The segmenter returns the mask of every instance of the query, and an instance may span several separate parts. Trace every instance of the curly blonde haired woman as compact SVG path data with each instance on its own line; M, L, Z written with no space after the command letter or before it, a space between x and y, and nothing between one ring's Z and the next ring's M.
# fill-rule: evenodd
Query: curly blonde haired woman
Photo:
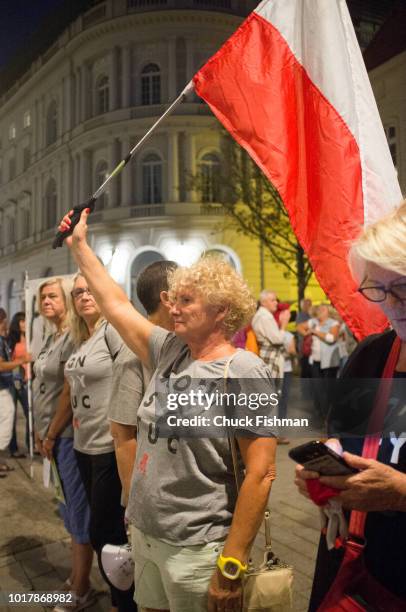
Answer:
M241 610L241 574L244 570L252 543L259 528L275 472L274 468L276 439L272 432L256 430L250 438L240 431L234 431L245 467L246 474L238 496L234 482L231 455L227 438L188 437L187 432L167 438L160 437L155 416L159 406L157 399L157 384L187 392L197 388L208 392L215 381L222 385L228 363L230 380L237 379L242 393L273 389L267 368L256 355L233 347L231 336L250 320L255 310L255 303L243 279L224 261L208 257L187 268L179 268L169 276L168 306L174 321L174 334L151 324L135 310L122 290L109 276L86 242L86 211L68 241L79 265L105 316L109 319L132 350L155 371L138 412L137 452L128 512L133 527L132 541L135 558L135 598L141 608L187 612ZM60 227L65 230L70 224L66 215ZM184 408L184 414L191 410L192 403ZM231 558L226 571L224 558ZM232 571L234 579L227 577Z

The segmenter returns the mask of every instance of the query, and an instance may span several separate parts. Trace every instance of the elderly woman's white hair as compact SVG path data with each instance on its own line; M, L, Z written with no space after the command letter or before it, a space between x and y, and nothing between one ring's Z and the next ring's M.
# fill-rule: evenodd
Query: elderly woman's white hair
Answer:
M70 328L71 310L71 306L70 293L73 285L73 281L71 278L51 277L43 281L39 286L37 292L37 307L38 311L42 316L41 307L42 302L41 300L41 296L43 288L54 285L58 285L60 287L66 310L66 317L63 325L63 329ZM53 333L55 330L55 326L44 317L46 333Z
M220 258L208 255L188 268L180 267L168 273L169 295L170 299L174 299L179 291L187 289L202 296L207 304L215 308L226 310L223 326L226 337L230 337L250 321L255 312L256 306L255 301L247 285L241 276L226 262Z
M365 228L360 235L354 242L350 250L349 256L350 266L353 274L357 281L361 282L365 277L365 268L367 262L371 262L385 269L404 275L406 275L406 200L404 200L401 205L388 215L371 225Z

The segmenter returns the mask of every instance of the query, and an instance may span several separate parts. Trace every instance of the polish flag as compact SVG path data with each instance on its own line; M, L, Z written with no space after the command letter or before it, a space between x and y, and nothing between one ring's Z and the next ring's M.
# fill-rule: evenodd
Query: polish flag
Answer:
M239 144L243 146L277 189L288 212L294 232L308 256L321 286L341 315L358 338L384 329L388 323L378 306L366 301L358 292L347 262L349 245L364 226L374 222L400 203L401 193L380 118L345 0L264 0L222 47L194 77L195 90L209 105L216 116Z

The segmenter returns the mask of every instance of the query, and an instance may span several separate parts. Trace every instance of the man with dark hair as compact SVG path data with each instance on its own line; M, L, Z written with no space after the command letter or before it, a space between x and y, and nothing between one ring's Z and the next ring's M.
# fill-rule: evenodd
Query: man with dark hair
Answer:
M7 323L7 312L2 308L0 308L0 451L4 451L8 446L12 436L15 408L12 392L14 383L13 376L13 369L31 360L28 354L16 359L12 360L9 348L6 339L8 326ZM12 469L4 462L0 462L0 477L5 477L4 472L8 472Z
M136 450L136 437L137 411L142 399L151 374L142 364L138 357L124 343L114 362L109 417L111 422L110 427L114 442L118 468L123 490L123 500L126 506L129 494ZM136 289L138 298L145 309L149 320L155 324L169 330L173 330L173 322L168 310L168 285L167 274L178 266L174 261L160 261L147 266L138 277Z

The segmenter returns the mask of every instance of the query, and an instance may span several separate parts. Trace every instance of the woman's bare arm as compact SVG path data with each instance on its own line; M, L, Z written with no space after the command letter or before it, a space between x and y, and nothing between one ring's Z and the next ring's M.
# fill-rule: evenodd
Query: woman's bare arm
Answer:
M148 365L149 359L149 338L155 326L139 313L133 306L120 286L113 280L86 241L88 211L83 211L79 222L76 226L72 235L66 239L66 243L71 249L74 257L95 299L103 314L118 332L130 349L137 354L144 364ZM62 231L67 230L70 222L69 215L66 215L58 228Z

